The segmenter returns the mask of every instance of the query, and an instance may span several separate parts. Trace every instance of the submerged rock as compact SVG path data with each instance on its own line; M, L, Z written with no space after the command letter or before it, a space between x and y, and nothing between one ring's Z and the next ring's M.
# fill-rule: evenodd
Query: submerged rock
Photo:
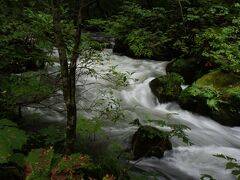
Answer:
M170 73L170 74L156 78L149 83L149 85L153 94L157 97L160 103L163 103L171 101L176 101L178 98L182 90L181 85L184 81L182 77L179 75L175 73Z
M165 151L170 150L172 149L172 145L167 134L167 133L164 132L154 127L150 126L141 126L135 133L133 136L132 140L131 149L133 153L134 159L137 159L142 157L146 157L155 156L159 158L163 157Z

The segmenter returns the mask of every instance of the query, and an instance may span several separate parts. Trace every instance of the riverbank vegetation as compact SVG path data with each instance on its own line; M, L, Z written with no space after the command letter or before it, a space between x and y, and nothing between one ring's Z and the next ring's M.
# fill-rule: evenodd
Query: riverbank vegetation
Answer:
M207 116L224 125L233 126L240 126L240 5L237 1L219 0L177 0L173 1L131 0L104 0L82 1L72 0L33 1L17 0L9 1L1 0L0 15L0 138L0 179L20 179L24 178L33 179L65 179L69 178L86 179L92 178L109 180L130 178L129 167L123 162L129 154L118 147L109 149L97 155L88 153L88 146L96 136L104 136L101 130L102 119L113 121L124 118L124 114L121 109L121 101L112 97L112 92L101 91L102 97L101 101L91 103L89 107L76 101L76 97L86 98L83 94L87 91L84 77L88 76L99 78L98 74L92 67L100 63L105 56L101 51L106 47L110 47L113 42L109 42L109 38L95 41L91 34L100 33L114 40L113 52L141 59L153 59L159 61L169 61L167 68L167 75L159 77L150 82L151 91L157 96L160 103L175 101L184 109ZM32 107L47 108L62 114L66 117L66 124L46 124L39 122L34 127L22 113ZM101 79L114 82L117 87L127 86L130 73L118 73L115 66ZM86 112L95 111L96 117L85 118L83 113L81 118L77 116L80 104ZM59 99L59 109L45 102L52 98ZM163 132L164 141L168 149L172 148L170 142ZM144 126L139 126L149 128L148 137L155 128ZM187 89L181 89L182 84L188 85ZM182 139L185 133L179 128ZM82 79L81 84L76 84L77 79ZM135 147L135 142L134 151L139 151ZM156 133L158 137L161 131Z

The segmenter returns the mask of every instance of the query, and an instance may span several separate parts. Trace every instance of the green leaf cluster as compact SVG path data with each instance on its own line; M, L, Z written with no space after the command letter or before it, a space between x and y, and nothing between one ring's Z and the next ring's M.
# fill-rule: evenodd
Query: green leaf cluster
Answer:
M195 84L182 91L181 96L183 99L184 102L184 98L189 98L193 97L194 99L198 99L200 103L201 102L205 104L208 105L209 108L213 109L218 110L218 106L220 101L220 94L214 87L210 86L199 86Z
M14 154L14 150L20 150L22 147L27 141L27 139L28 137L24 131L19 129L16 123L6 119L0 119L0 164L7 163L11 160L14 160L15 162L15 157L20 157L16 154Z
M188 135L184 132L190 130L191 130L188 126L181 124L177 124L169 123L163 120L156 120L148 119L149 122L156 123L161 127L167 127L171 129L168 131L163 132L163 137L167 137L171 138L172 137L176 137L180 139L185 143L189 145L193 145L193 143L189 140ZM171 117L171 114L169 114L167 118L168 119L172 118Z
M89 156L77 153L66 156L61 155L59 154L55 154L53 149L54 148L51 147L44 149L35 149L30 152L26 159L26 164L32 168L32 173L31 171L28 175L26 179L30 180L33 179L41 179L58 178L63 177L72 179L76 174L79 178L81 177L82 179L83 173L84 172L79 172L80 169L86 169L91 167L92 165L91 160Z
M164 17L164 13L165 13L164 9L159 7L155 7L150 10L142 7L137 3L132 2L128 1L124 1L124 3L120 10L118 14L113 16L109 19L105 20L97 19L90 20L88 21L91 25L99 27L119 40L123 42L127 46L128 46L130 50L135 56L139 57L143 56L147 57L151 57L155 54L156 48L158 48L159 44L163 44L159 41L158 43L156 40L160 40L162 36L159 35L162 33L154 30L160 30L162 27L161 21L163 24Z
M237 160L237 159L231 157L223 154L217 154L213 155L213 156L227 160L227 162L225 166L226 169L231 171L232 175L234 175L237 179L238 180L240 179L240 164Z

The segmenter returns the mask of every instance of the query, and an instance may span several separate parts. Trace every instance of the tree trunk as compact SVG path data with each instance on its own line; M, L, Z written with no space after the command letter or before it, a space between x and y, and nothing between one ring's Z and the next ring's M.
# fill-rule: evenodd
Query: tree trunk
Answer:
M185 20L183 12L183 8L181 2L181 0L177 0L180 10L180 12L183 24L183 27L184 31L186 37L187 35L187 30L185 24Z
M62 31L61 22L61 15L59 10L59 6L60 2L57 0L52 0L53 23L55 38L56 46L58 50L59 54L59 58L61 71L63 90L64 101L66 106L67 114L66 140L65 152L68 154L74 151L74 146L76 138L76 124L77 120L76 103L75 93L76 89L76 66L77 60L79 56L80 43L81 33L81 24L82 20L81 11L81 4L78 12L78 16L76 29L74 46L72 56L68 63L67 50L67 46L64 40Z

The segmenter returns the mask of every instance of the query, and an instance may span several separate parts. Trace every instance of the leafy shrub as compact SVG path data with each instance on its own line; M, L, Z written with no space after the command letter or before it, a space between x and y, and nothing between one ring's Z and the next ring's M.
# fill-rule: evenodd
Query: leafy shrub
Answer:
M68 156L63 156L59 154L54 154L53 148L51 146L50 148L42 149L36 149L31 151L26 159L27 167L30 167L31 171L27 174L27 179L31 180L32 179L47 179L50 177L54 179L63 177L66 178L82 178L83 176L83 172L79 172L80 168L81 169L87 168L91 166L91 162L90 158L86 155L78 154L72 154Z
M11 160L15 160L14 156L17 157L17 155L13 152L16 150L21 150L22 146L27 142L27 138L28 138L25 132L24 131L19 129L16 123L6 119L0 119L0 164L7 163Z
M223 154L214 154L213 156L220 158L221 158L227 161L226 165L225 163L225 168L226 170L230 170L232 175L234 175L236 178L238 180L240 179L240 164L237 160L237 159L231 157ZM201 178L201 180L205 180L203 179L208 178L210 180L217 180L212 177L212 176L207 174L203 174Z
M218 104L220 100L219 97L220 95L218 91L211 86L201 86L193 85L187 88L183 91L182 92L180 96L181 101L183 104L186 103L193 103L193 102L198 104L199 102L199 106L201 103L203 106L202 108L204 109L205 104L206 105L211 109L219 110L218 109ZM193 100L190 100L191 99Z

